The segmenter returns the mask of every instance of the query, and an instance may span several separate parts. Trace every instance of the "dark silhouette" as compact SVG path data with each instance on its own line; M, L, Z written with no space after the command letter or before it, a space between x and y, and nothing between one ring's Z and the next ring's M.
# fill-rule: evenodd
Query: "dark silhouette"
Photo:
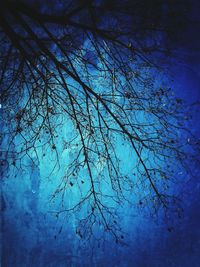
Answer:
M190 116L181 99L175 97L172 89L163 85L159 74L164 71L164 60L171 55L172 50L169 44L173 43L184 27L187 11L187 1L176 2L156 0L150 1L107 1L33 1L1 1L1 17L0 21L1 33L1 75L0 79L2 94L1 99L8 145L7 158L17 168L24 168L21 164L24 157L30 157L33 153L39 162L38 150L49 151L57 156L54 168L63 167L59 165L61 154L64 149L70 149L74 151L60 184L51 199L62 196L62 205L56 213L57 218L62 213L79 212L81 208L87 210L87 215L79 221L76 232L80 238L89 238L92 234L94 225L100 224L107 231L113 235L117 243L123 243L124 236L118 222L118 215L115 208L126 202L132 203L134 194L138 196L140 208L151 207L151 213L157 213L161 208L167 218L169 212L174 211L181 217L182 209L179 198L173 194L173 184L181 181L180 177L192 172L192 163L189 167L189 161L195 164L198 142L186 126ZM66 207L65 196L75 188L80 194L79 201L72 206ZM128 163L123 161L127 152L131 150L129 174L124 167ZM63 133L59 129L73 128L73 137ZM82 170L88 173L82 178ZM15 150L10 151L15 143ZM47 152L43 152L44 159Z

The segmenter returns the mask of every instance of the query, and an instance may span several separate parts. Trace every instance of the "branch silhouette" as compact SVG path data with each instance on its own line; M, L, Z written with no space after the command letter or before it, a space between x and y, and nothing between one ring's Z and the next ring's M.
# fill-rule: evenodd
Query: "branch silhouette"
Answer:
M181 173L192 173L189 161L197 161L198 142L187 127L188 116L182 100L175 97L172 90L157 83L162 67L158 62L170 54L170 49L166 44L167 38L173 34L174 30L171 26L172 21L176 20L184 22L185 14L180 12L181 16L174 16L177 7L167 2L165 10L163 1L152 1L151 5L144 1L110 1L82 1L66 2L60 9L51 3L45 11L41 2L36 5L20 1L2 1L0 25L1 29L1 82L4 119L6 125L4 135L8 136L7 158L14 166L23 168L22 162L25 157L31 157L35 153L38 163L40 160L39 151L50 151L56 158L53 171L64 166L60 165L61 153L66 149L74 151L71 161L67 166L59 185L51 199L62 197L60 210L55 211L56 216L86 210L87 215L79 220L76 232L79 237L89 239L93 234L95 225L99 224L114 237L117 243L123 243L124 236L118 222L117 206L123 206L125 201L132 205L135 194L139 198L138 206L151 206L151 213L157 213L161 207L167 218L169 210L181 215L182 211L179 198L172 193L173 184L182 182L176 171L179 168ZM75 188L80 193L79 201L66 207L66 197ZM124 157L131 151L131 171L126 172ZM60 130L72 126L73 136L61 134ZM82 178L82 170L87 171L87 177Z

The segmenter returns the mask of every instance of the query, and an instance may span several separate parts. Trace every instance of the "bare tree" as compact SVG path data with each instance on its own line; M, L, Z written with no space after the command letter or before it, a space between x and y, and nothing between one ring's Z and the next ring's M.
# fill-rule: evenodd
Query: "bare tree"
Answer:
M122 242L123 236L118 220L117 209L126 202L133 206L135 194L139 200L137 205L151 207L151 213L157 213L161 207L166 217L169 211L174 211L180 216L182 211L179 199L173 193L174 183L182 183L183 176L192 171L187 162L197 159L196 153L197 141L186 126L189 116L182 100L175 97L173 91L165 85L162 74L163 70L161 62L171 51L166 44L169 37L173 35L173 21L178 19L179 25L184 21L184 16L175 16L177 6L167 1L143 1L92 1L60 1L56 4L52 2L43 4L39 1L34 4L19 1L1 1L1 83L2 93L1 97L5 127L4 137L7 143L6 156L8 162L18 168L23 168L23 158L36 156L38 163L49 153L55 153L54 171L62 167L64 174L60 180L60 184L51 198L61 197L61 207L55 213L57 217L64 213L76 212L81 214L77 228L77 233L80 237L90 238L97 224L114 236L116 242ZM73 152L70 161L65 167L60 162L61 155L66 148ZM79 201L67 207L66 198L70 198L71 190L75 190L79 197ZM126 153L130 153L130 164L124 160ZM72 131L67 133L66 127L71 127ZM82 172L88 172L84 179ZM182 175L177 176L177 169Z

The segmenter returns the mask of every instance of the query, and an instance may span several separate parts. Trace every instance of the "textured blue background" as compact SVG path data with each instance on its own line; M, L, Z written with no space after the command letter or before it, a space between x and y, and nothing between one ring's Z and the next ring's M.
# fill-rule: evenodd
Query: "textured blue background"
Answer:
M43 167L39 168L27 169L27 172L19 172L15 178L15 172L10 172L10 177L2 182L2 253L2 266L7 267L40 267L85 266L89 267L98 266L112 266L120 267L124 266L147 267L166 267L170 266L181 267L200 267L200 177L198 173L184 188L187 193L187 197L183 199L184 213L184 217L180 219L175 218L173 231L168 231L165 223L153 219L147 216L142 212L124 210L124 215L123 225L125 230L128 234L128 247L122 247L108 240L104 245L97 247L92 242L85 244L81 243L75 232L74 220L76 215L68 220L64 217L58 220L50 213L51 207L48 201L49 194L53 191L55 183L44 178L47 164L43 163ZM174 43L175 51L179 57L171 59L171 63L166 66L166 76L170 81L170 85L178 97L181 97L189 104L200 101L200 52L198 52L200 40L198 32L194 25L194 29L190 29L178 40ZM194 112L193 119L191 126L198 136L199 134L199 114ZM59 234L62 219L66 221L64 230ZM196 13L194 8L194 21L196 18Z

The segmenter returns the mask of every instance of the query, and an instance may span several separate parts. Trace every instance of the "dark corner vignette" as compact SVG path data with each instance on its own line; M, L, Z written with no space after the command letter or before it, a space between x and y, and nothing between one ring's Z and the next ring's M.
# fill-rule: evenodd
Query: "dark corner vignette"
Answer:
M200 37L199 4L197 0L75 0L25 1L19 0L1 0L0 17L0 103L1 125L0 129L1 145L0 157L1 171L1 266L6 267L66 267L102 266L125 267L161 267L172 266L181 267L199 267L200 235L199 227L200 191L199 173L200 169L200 128L199 123L200 85Z

